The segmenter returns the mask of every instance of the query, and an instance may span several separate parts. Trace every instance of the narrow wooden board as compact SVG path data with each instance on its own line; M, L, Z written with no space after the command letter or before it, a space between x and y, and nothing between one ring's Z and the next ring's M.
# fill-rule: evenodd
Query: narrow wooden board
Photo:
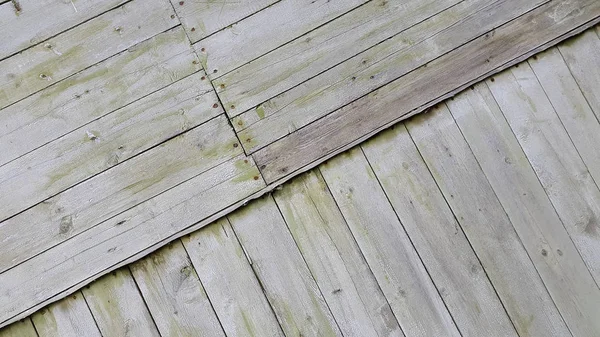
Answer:
M8 162L70 132L75 129L193 73L201 68L182 28L176 27L128 49L79 73L49 87L0 111L0 166Z
M421 260L360 149L358 148L335 158L319 168L356 240L390 305L393 312L406 336L461 336Z
M227 219L223 218L182 239L184 245L214 307L216 313L227 336L273 336L280 337L284 336L280 326L262 290L261 285L253 272L252 268Z
M204 72L200 72L183 79L118 110L88 124L23 156L0 167L0 190L13 192L0 195L0 219L5 219L71 187L83 181L149 149L181 133L196 127L223 112L220 106L213 108L218 99L207 80L201 80L204 76ZM203 133L216 135L208 127L214 127L231 137L231 141L235 141L235 136L228 129L226 121L222 120L217 126L213 123L201 128Z
M192 43L196 42L247 17L281 0L247 0L229 1L175 0L171 0L173 6L181 23L185 29Z
M76 293L35 313L31 318L40 337L79 337L83 336L90 337L102 337L85 299L80 291Z
M264 183L259 177L258 170L252 161L241 155L196 176L167 191L97 225L76 236L53 247L19 265L0 274L0 283L4 285L0 297L0 324L6 324L20 317L24 317L49 302L65 296L96 278L113 270L123 261L169 238L183 230L257 191L264 187Z
M25 319L14 323L4 328L0 329L0 337L39 337L32 323L30 317Z
M446 106L442 104L427 113L416 116L407 121L406 125L410 134L436 182L479 259L494 288L520 336L567 336L571 335L513 227L503 208Z
M0 234L2 238L3 252L0 258L0 273L25 261L70 238L78 240L77 236L96 225L156 196L163 192L196 176L242 153L235 137L228 124L225 116L220 116L151 150L122 163L19 214L1 223Z
M172 8L168 0L160 0L146 1L134 0L44 42L11 57L0 61L0 83L0 109L34 93L151 37L169 29L178 24ZM30 27L22 27L24 31Z
M447 105L508 216L567 325L574 336L596 336L600 330L600 323L597 319L600 314L600 291L564 227L529 162L496 103L486 84L482 83L452 99Z
M292 182L274 193L275 200L302 255L308 266L344 336L404 336L400 327L376 280L325 183L319 171L313 171L297 178Z
M377 0L368 3L286 44L231 72L220 77L213 82L221 99L226 107L236 106L234 110L229 111L229 116L233 117L268 100L277 95L395 35L461 1L451 0L437 1L433 0L408 2Z
M45 40L57 34L101 14L128 1L126 0L86 0L68 1L42 0L14 0L0 5L0 29L3 33L0 37L0 60L4 58Z
M518 336L480 262L441 193L404 125L400 124L376 138L360 145L376 177L426 268L461 333L470 336L480 336L488 334L493 331L496 336Z
M517 68L514 67L497 75L494 82L488 81L487 84L525 154L568 233L596 282L600 284L600 191L579 154L532 69L526 63Z
M547 45L593 24L600 17L600 2L593 0L556 0L541 6L485 35L478 38L413 71L389 84L320 119L276 142L254 153L253 156L267 182L272 183L298 170L305 169L361 141L390 124L414 114L418 113L466 86L502 69L512 63L518 62L523 57L547 48Z
M284 332L288 336L342 336L336 323L315 281L293 239L287 228L284 220L271 196L267 196L253 202L252 207L243 208L228 216L233 228L259 280Z
M112 274L102 278L92 284L87 288L83 289L83 293L88 303L95 320L103 336L138 336L161 337L152 318L128 269L124 268L116 271Z
M205 69L209 75L213 79L225 74L298 37L368 1L368 0L286 0L280 1L265 9L195 44L194 47L198 52Z
M201 336L216 337L225 335L214 312L196 272L191 263L181 241L177 240L135 264L130 265L130 269L133 275L137 285L159 331L162 336Z

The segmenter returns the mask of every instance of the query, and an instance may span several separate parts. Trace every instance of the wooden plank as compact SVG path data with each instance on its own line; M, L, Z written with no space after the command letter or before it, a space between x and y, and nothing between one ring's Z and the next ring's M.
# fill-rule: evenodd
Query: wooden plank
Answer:
M227 218L223 218L208 226L183 238L182 241L214 307L216 313L227 336L284 336L273 312L249 263L243 250L236 237Z
M128 49L71 77L49 87L0 111L0 166L47 143L64 135L79 127L191 74L201 68L182 28L176 27Z
M0 329L0 337L39 337L32 323L30 318L26 318L26 319L16 322L4 328Z
M172 8L168 0L143 1L135 0L108 12L72 29L0 62L0 74L5 75L0 78L0 109L103 60L151 37L173 27L178 24Z
M564 37L579 27L591 24L600 17L600 2L592 0L556 0L541 6L485 35L473 40L467 44L427 64L356 101L320 119L253 154L267 182L272 183L300 169L313 166L315 162L331 156L370 136L384 127L401 119L421 111L468 85L501 69L525 56L545 48L547 44Z
M359 148L337 157L321 166L320 170L370 267L378 282L406 336L460 336L458 331L427 271L379 184L374 174Z
M287 228L284 220L271 196L267 196L253 202L252 207L242 208L229 216L231 224L259 280L284 332L288 336L342 336L336 323L319 289L292 237Z
M125 0L77 0L77 2L48 0L17 0L0 5L0 31L4 32L0 38L0 59L4 58L45 40L57 34L101 14L128 1Z
M459 0L448 0L440 1L429 0L408 2L392 1L371 1L308 33L300 39L296 39L221 77L213 82L225 107L235 106L234 110L229 111L229 116L233 117L257 105L358 54L461 1ZM255 111L250 112L256 116Z
M366 262L343 217L319 172L313 171L299 177L274 194L275 200L302 255L308 266L344 336L404 336L372 272Z
M90 307L92 313L103 336L152 336L161 337L152 318L128 269L124 268L117 271L98 280L82 291Z
M559 46L559 50L585 97L598 119L600 119L600 93L597 89L598 80L600 79L600 59L598 56L600 53L600 38L592 31L588 31L576 39L566 41ZM595 30L600 30L598 25Z
M520 336L567 336L571 335L513 227L503 208L465 140L445 105L441 105L428 113L419 115L407 121L406 126L420 153L474 250Z
M201 124L223 112L220 106L213 108L218 100L208 81L201 81L205 74L201 72L190 76L86 125L21 157L0 167L0 190L13 191L9 194L0 194L0 219L5 219L71 187L92 176L104 171L177 135ZM218 128L225 131L226 121L222 121L223 125ZM203 127L203 132L211 133L210 129ZM224 131L234 139L232 133Z
M78 337L83 336L98 337L102 336L99 330L88 306L81 292L78 292L37 312L31 317L35 326L35 328L39 335L43 337Z
M151 150L122 163L19 214L1 223L0 232L2 239L2 253L0 257L0 272L19 264L57 244L76 236L106 220L210 169L242 153L235 136L229 126L225 116L220 116ZM85 131L81 130L80 139L85 137ZM69 165L78 165L76 161Z
M527 63L517 68L512 68L496 76L494 82L487 83L495 99L546 192L555 210L596 282L600 283L600 191L582 160L537 78Z
M194 177L153 198L127 210L76 236L53 247L15 267L0 274L0 282L3 286L0 296L0 324L4 325L37 309L51 301L55 301L86 284L92 280L115 269L122 262L143 251L147 253L149 248L156 246L199 221L256 192L265 186L252 160L241 155ZM194 156L185 156L188 160Z
M290 41L299 37L323 24L368 1L369 0L296 0L294 1L280 1L267 8L204 39L194 45L209 76L214 79L233 70Z
M568 133L571 140L575 146L589 173L596 182L600 182L600 153L590 144L600 144L600 124L598 120L584 96L557 48L554 48L546 52L537 55L535 59L530 59L529 63L563 125ZM586 43L586 33L571 42L571 45ZM600 83L600 73L598 73L597 83ZM583 53L576 56L583 58Z
M450 110L514 227L568 327L574 336L596 336L600 330L600 323L597 319L600 314L600 290L594 281L558 216L524 153L501 112L486 84L482 83L467 91L448 102Z
M275 3L281 0L249 0L227 1L213 1L191 0L182 1L178 0L171 0L176 13L192 43L196 42L251 15Z
M400 124L378 137L361 145L369 164L393 208L441 295L461 334L472 336L481 336L493 331L498 336L518 336L497 295L470 244L451 211L404 125Z
M225 336L223 331L196 272L191 263L181 241L176 240L157 252L131 265L130 269L159 331L162 336Z

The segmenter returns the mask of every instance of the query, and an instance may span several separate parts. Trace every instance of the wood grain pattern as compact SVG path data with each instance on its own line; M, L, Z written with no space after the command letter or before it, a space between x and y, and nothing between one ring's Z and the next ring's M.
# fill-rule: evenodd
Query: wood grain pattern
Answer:
M40 337L78 337L83 336L98 337L102 336L98 328L85 299L80 291L35 313L31 317L36 330Z
M600 3L593 0L557 0L545 4L498 28L491 33L484 35L421 67L377 90L287 136L254 153L253 156L267 182L272 183L296 171L312 165L316 161L320 161L344 150L384 127L425 109L453 92L517 61L522 57L544 48L548 42L566 36L577 27L593 24L600 14Z
M26 319L14 323L0 330L0 337L39 337L30 319L26 317Z

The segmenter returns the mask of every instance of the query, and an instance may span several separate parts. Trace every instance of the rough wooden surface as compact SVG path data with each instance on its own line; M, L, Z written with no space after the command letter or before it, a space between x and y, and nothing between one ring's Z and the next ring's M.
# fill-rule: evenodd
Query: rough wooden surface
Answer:
M39 336L58 337L78 337L83 336L98 337L102 336L98 328L86 301L81 292L76 293L35 313L32 317L36 330Z

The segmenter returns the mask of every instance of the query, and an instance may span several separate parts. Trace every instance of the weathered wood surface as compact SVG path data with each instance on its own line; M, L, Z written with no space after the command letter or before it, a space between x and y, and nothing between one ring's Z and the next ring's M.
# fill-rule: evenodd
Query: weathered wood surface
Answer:
M0 337L39 337L32 323L30 317L25 319L14 323L0 330Z
M287 1L280 1L248 18L198 42L194 46L198 52L205 69L211 78L214 79L233 70L290 41L299 37L325 23L368 1L369 0L303 0ZM230 111L236 109L229 106Z
M325 182L317 170L299 177L274 194L274 198L295 241L344 336L404 336L398 323L374 276L354 239Z
M160 250L130 266L132 274L157 327L162 336L205 336L212 337L225 336L223 331L201 283L181 242L177 240Z
M146 1L134 0L89 21L72 29L0 62L0 109L36 92L149 38L177 25L173 10L168 0L160 0ZM59 6L57 2L53 7Z
M15 216L1 223L0 230L4 250L0 258L0 272L19 264L70 238L78 240L77 236L96 225L152 198L177 185L189 180L210 169L242 153L239 146L235 147L238 142L228 124L225 116L220 116L151 150L122 163ZM78 139L87 137L83 131Z
M0 41L0 60L4 58L45 40L59 33L101 14L126 2L126 0L80 0L74 1L36 0L14 0L0 5Z
M399 323L406 336L460 336L453 320L412 243L399 220L360 149L355 149L346 154L340 156L319 167L367 262L371 268ZM420 310L411 310L418 307Z
M178 0L171 0L179 19L192 43L196 42L218 31L236 23L281 0L248 0L226 1L213 1L191 0L182 1Z
M228 220L224 218L182 239L184 245L213 305L219 319L227 336L284 336L282 331L258 280L253 271L249 261Z
M79 73L49 87L0 111L0 166L72 131L77 128L195 72L201 68L182 28L176 27L128 49Z
M0 219L7 218L69 188L87 179L147 150L154 151L153 147L183 132L196 127L223 112L220 106L213 108L218 99L207 80L201 80L204 76L203 71L183 79L118 110L102 117L0 167L0 190L13 191L9 194L0 194ZM221 119L220 125L216 120L197 130L205 135L217 136L219 141L234 143L235 138L226 121ZM219 142L208 139L206 147L213 145L222 146ZM213 128L218 129L222 134L215 134ZM228 134L231 140L223 137ZM221 150L226 154L232 151Z
M481 36L417 69L381 88L326 116L254 153L253 156L267 182L272 183L296 171L309 167L353 145L389 124L425 109L456 91L529 55L546 48L548 42L567 37L578 29L592 25L600 17L600 2L593 0L581 0L575 1L557 0L545 4L496 29L491 33Z
M259 280L284 332L288 336L342 336L338 326L323 297L321 290L316 283L288 229L284 220L271 196L267 196L253 202L252 207L245 207L230 215L231 224Z
M124 268L114 272L109 277L105 277L93 283L87 288L83 289L83 293L88 303L95 320L103 336L140 336L159 337L161 336L157 329L132 276L128 269Z
M571 335L557 309L498 199L461 133L445 105L441 105L428 113L420 115L407 121L406 125L411 136L447 202L479 259L494 288L520 336L567 336Z
M82 337L80 336L98 337L102 336L93 317L86 301L81 292L76 293L37 312L31 317L37 332L40 337Z
M529 161L494 99L486 83L480 83L447 103L458 125L508 216L568 327L574 336L595 336L600 330L600 323L597 319L600 314L600 290L591 275L544 190Z

